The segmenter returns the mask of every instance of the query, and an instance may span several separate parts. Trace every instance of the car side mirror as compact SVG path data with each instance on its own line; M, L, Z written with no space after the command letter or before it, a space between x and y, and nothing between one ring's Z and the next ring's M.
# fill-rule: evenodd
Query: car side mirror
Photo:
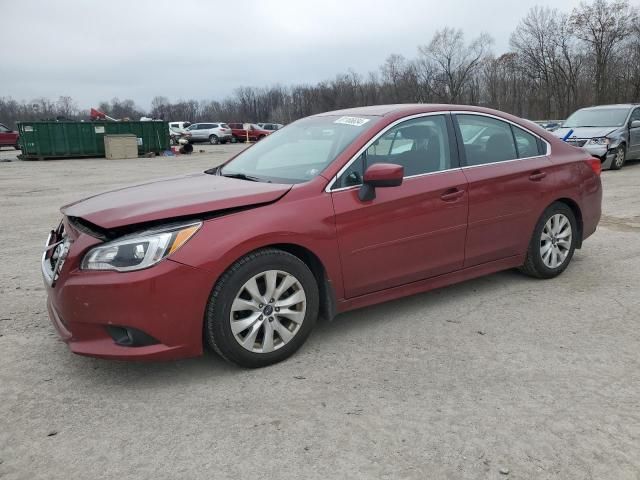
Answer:
M358 193L360 201L370 201L376 198L375 189L378 188L394 187L402 185L404 174L404 167L399 165L386 163L377 163L368 167L364 174L363 183Z
M640 120L635 120L631 122L630 127L631 128L639 128L640 126Z

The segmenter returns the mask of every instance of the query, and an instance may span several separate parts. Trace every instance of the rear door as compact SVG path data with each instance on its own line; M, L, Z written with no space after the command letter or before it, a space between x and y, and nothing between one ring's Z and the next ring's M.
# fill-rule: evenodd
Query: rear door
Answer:
M468 203L467 182L459 166L450 116L445 114L431 115L400 121L371 142L365 150L341 171L331 189L346 297L350 298L450 272L462 268L463 262ZM358 194L364 171L373 163L393 163L402 165L406 171L403 184L397 187L376 188L376 199L364 202L359 199Z
M469 184L469 214L464 264L465 268L525 253L538 216L545 201L548 187L548 170L552 164L546 155L548 146L542 139L520 127L492 116L473 113L456 113L454 117L463 171Z

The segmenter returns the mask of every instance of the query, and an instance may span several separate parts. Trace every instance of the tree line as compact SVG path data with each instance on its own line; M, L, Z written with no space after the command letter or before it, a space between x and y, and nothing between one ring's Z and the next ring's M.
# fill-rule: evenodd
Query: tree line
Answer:
M113 117L137 119L144 115L167 120L206 121L263 121L288 123L302 117L325 111L356 106L391 103L452 103L488 106L530 119L562 119L578 108L594 104L640 102L640 12L626 0L595 0L583 3L569 12L547 7L533 7L521 20L511 35L509 51L496 57L492 51L493 38L485 33L468 41L461 30L447 27L436 32L428 43L418 47L415 59L396 54L389 55L379 69L364 75L351 71L313 85L302 85L259 87L240 87L228 98L221 100L182 100L174 102L160 95L153 99L149 111L144 111L132 99L121 100L117 98L99 103L99 109ZM55 118L86 118L71 97L61 97L56 101L40 98L25 103L2 96L0 100L0 120L13 126L16 121Z

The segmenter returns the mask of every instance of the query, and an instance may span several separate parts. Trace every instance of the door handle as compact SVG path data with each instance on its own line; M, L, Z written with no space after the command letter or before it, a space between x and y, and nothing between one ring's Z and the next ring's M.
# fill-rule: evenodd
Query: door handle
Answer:
M538 171L533 172L529 177L529 180L534 181L539 181L546 177L546 173L538 170Z
M459 189L455 188L453 188L444 192L440 197L443 201L451 202L456 200L463 196L464 194L464 190Z

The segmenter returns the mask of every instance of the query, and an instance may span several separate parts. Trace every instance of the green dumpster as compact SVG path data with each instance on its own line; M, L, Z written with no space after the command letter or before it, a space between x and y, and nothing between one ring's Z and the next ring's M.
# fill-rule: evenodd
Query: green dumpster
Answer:
M38 121L34 122L18 122L19 140L22 154L19 158L26 159L69 158L90 157L105 157L104 140L104 134L133 134L137 136L138 154L143 155L153 152L157 154L170 148L168 123L163 121L122 121L118 122L102 121L79 122L65 121Z

